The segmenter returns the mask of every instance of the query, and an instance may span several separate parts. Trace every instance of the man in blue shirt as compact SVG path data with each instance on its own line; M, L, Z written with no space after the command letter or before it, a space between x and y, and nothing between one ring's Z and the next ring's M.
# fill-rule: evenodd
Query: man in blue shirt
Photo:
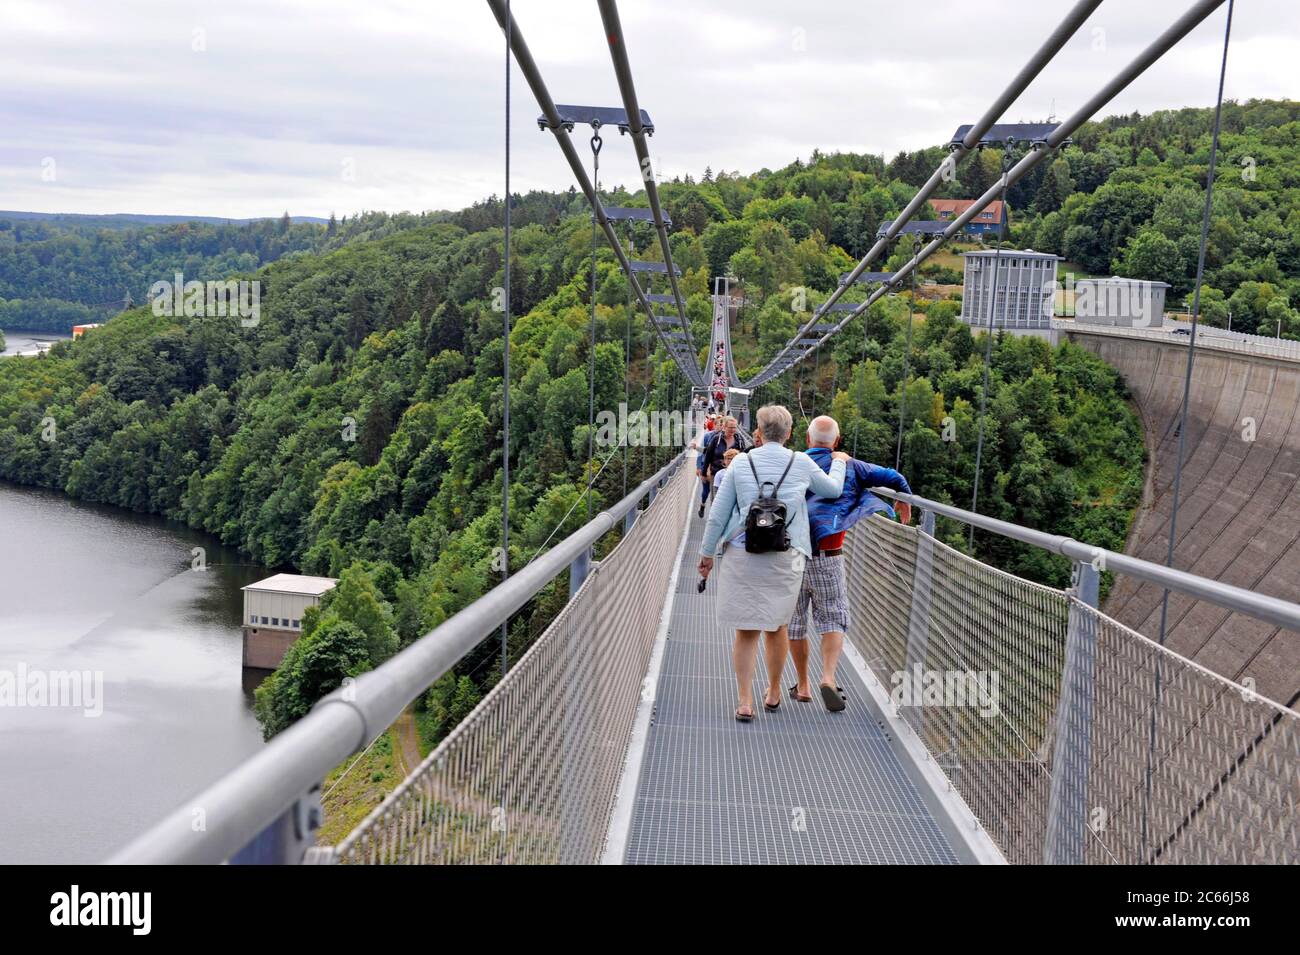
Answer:
M820 693L827 709L835 713L846 708L835 675L850 617L842 551L845 531L861 519L880 512L894 520L895 510L868 489L876 486L911 494L910 485L898 471L850 459L842 492L838 499L822 499L809 495L807 505L812 554L805 566L803 582L789 632L791 656L796 666L797 682L789 691L798 702L812 701L808 668L807 617L811 609L813 626L820 636L823 665ZM830 416L819 416L809 423L807 455L828 472L833 454L840 437L838 423ZM905 525L911 520L910 505L898 502L898 516Z

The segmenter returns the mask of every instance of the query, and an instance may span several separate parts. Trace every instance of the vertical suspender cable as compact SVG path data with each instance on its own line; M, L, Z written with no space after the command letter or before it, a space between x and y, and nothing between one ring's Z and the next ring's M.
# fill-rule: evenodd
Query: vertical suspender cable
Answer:
M631 337L633 302L630 279L627 288L627 310L624 381L624 416L628 413L626 409L629 403L629 378L632 359ZM622 488L622 497L627 497L628 477L628 442L625 437L623 441L622 455L623 459ZM634 241L632 225L630 221L627 226L628 238L628 248L629 259L634 253Z
M1172 568L1176 539L1182 470L1184 462L1189 401L1195 353L1200 303L1210 222L1213 187L1221 125L1221 114L1228 48L1233 10L1233 0L1229 0L1222 58L1208 167L1205 199L1192 306L1191 325L1180 416L1179 437L1172 494L1172 501L1166 565ZM1159 635L1159 643L1165 644L1169 593L1166 588L1163 595Z
M503 368L503 404L502 527L502 583L509 579L509 500L510 478L510 409L511 265L510 119L511 26L512 20L508 17L505 32L506 45L505 64L505 170L503 299L504 329ZM501 675L503 679L508 669L508 620L502 622L500 637Z
M1166 565L1172 568L1177 537L1177 519L1180 501L1181 478L1184 461L1191 385L1209 226L1211 218L1213 189L1221 127L1221 115L1234 1L1229 0L1228 5L1206 182L1206 191L1193 296L1191 322L1183 395L1179 419L1179 436L1175 466ZM1153 760L1157 729L1157 714L1162 694L1160 662L1156 657L1154 678L1154 699L1149 734L1146 770L1146 785L1143 806L1141 832L1143 846L1149 845L1148 818L1154 769ZM1169 590L1165 589L1162 597L1158 643L1163 646L1167 637Z
M504 226L503 247L503 384L502 479L502 545L501 568L503 585L509 578L510 409L511 291L511 202L510 179L510 143L511 95L510 84L512 35L511 20L508 15L505 36L504 136L505 176L503 219ZM508 636L509 617L500 624L500 677L503 681L509 669ZM499 805L503 807L508 803L504 789L506 782L504 750L500 757L500 775L503 791L499 797ZM504 863L505 839L499 844L498 863ZM511 3L507 0L507 12Z
M917 269L912 269L911 274L911 302L909 308L908 322L905 346L902 382L900 391L898 435L896 445L895 470L899 470L901 465L901 451L904 429L904 416L906 405L906 388L909 382L910 364L910 353L912 345L914 316L916 301L916 281ZM918 232L913 238L913 251L914 255L920 251L920 236Z
M591 236L591 261L589 297L590 301L589 384L589 401L587 474L586 509L586 520L590 522L592 515L592 468L594 456L594 414L597 336L596 317L597 294L596 283L597 221L593 213ZM599 154L602 142L599 132L600 122L592 122L594 131L591 140L593 167L592 183L593 193L599 202Z
M820 353L821 349L819 345L816 350L812 375L810 403L813 409L814 414L816 411L816 402L818 386L818 379L820 371ZM805 417L811 417L811 414Z
M863 318L863 335L860 367L864 367L866 363L869 338L869 311L864 310L862 314ZM861 415L855 427L852 457L857 458L858 454L859 436L862 428ZM855 386L855 376L851 372L850 379L850 390Z
M997 285L1005 225L1006 196L1008 183L1008 174L1011 167L1011 152L1014 142L1008 139L1002 158L1002 178L1000 194L1002 212L998 228L998 239L995 253L990 295L989 320L985 350L975 465L971 505L970 510L974 513L978 513L977 507L985 430L985 418L990 379L991 358L997 302ZM974 550L974 525L970 525L968 545L973 556ZM1004 328L1006 314L1004 308Z

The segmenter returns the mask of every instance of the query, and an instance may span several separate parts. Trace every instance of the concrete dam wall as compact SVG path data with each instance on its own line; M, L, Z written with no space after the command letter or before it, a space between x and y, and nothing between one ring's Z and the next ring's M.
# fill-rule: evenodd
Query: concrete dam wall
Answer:
M1202 347L1198 341L1191 387L1174 567L1286 600L1300 601L1300 362ZM1170 340L1127 338L1103 332L1069 330L1066 337L1102 358L1124 376L1143 421L1151 463L1147 496L1125 546L1129 554L1161 564L1166 560L1187 353L1186 338L1170 336ZM1258 693L1292 707L1300 684L1300 635L1172 592L1169 601L1167 646L1233 681L1253 679ZM1147 637L1158 638L1162 589L1120 575L1103 610Z

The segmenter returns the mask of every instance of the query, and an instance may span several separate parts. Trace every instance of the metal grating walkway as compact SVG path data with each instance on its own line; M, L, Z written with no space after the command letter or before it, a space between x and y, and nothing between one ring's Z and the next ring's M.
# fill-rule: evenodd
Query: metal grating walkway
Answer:
M758 655L755 722L743 725L734 721L735 685L731 661L731 636L715 627L716 571L704 596L696 593L698 547L704 523L692 513L656 695L656 703L635 799L625 861L631 864L868 863L956 863L949 841L923 803L865 702L865 688L849 663L842 660L839 675L850 705L840 714L829 714L815 694L813 703L796 703L787 696L775 714L762 709L763 654ZM793 666L787 663L783 687L794 683ZM813 647L814 685L819 678L818 652Z

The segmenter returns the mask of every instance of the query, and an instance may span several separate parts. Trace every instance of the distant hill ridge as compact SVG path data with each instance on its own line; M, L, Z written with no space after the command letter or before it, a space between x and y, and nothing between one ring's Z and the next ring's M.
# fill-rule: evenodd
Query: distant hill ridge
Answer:
M103 214L30 212L26 211L0 210L0 219L21 220L44 220L48 221L75 220L78 224L89 225L99 223L107 227L128 227L134 225L162 225L195 222L210 224L246 225L253 222L279 219L280 215L245 218L234 218L192 215L166 215L123 213ZM315 216L289 216L293 223L327 224L329 219Z

